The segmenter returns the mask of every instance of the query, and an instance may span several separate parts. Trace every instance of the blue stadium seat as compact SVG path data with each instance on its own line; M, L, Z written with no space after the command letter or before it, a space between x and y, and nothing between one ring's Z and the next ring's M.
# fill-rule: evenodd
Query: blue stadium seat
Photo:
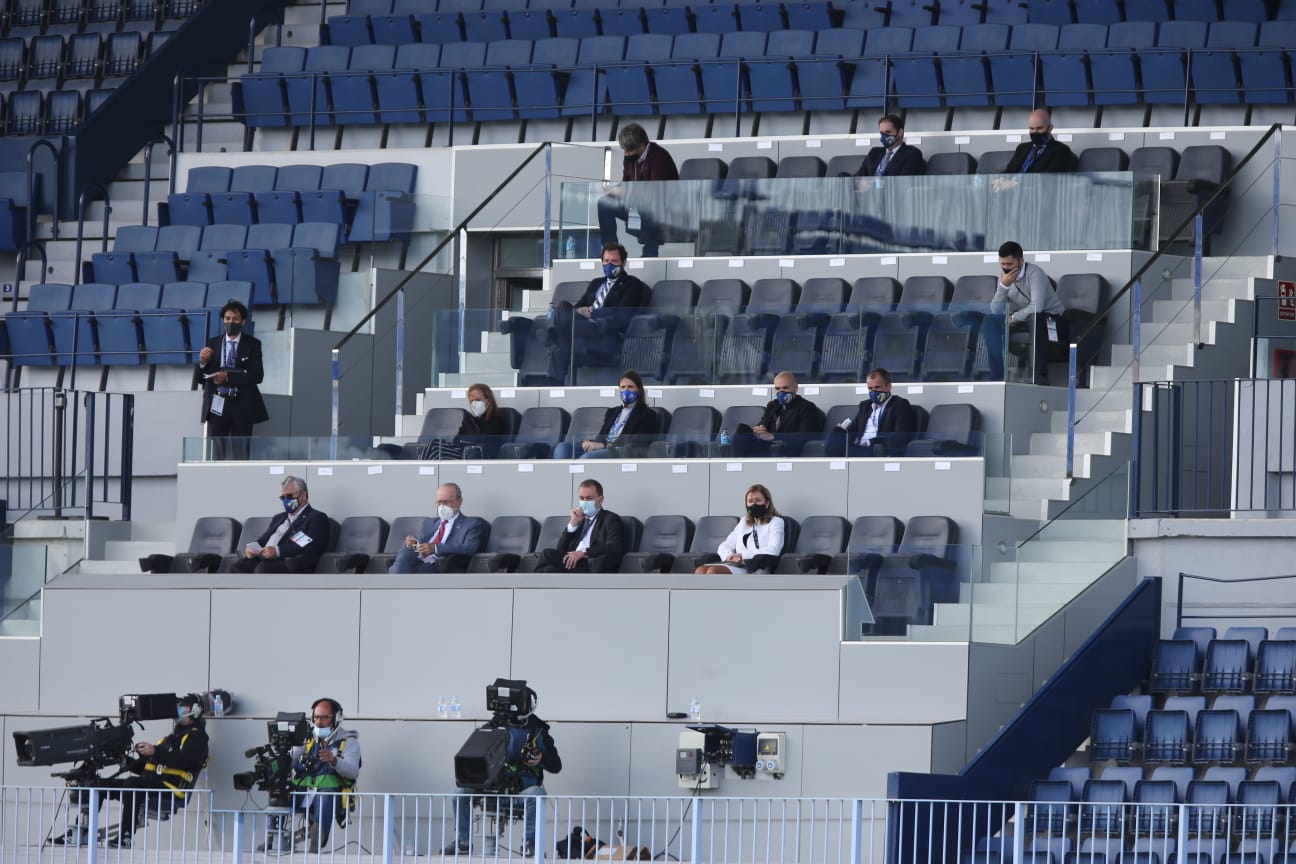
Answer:
M626 64L609 68L604 72L610 101L624 111L631 114L651 112L655 99L653 91L652 68L659 62L668 60L673 44L673 36L661 34L643 34L631 36L627 39L625 56Z
M510 38L519 39L528 39L536 41L548 39L554 35L552 23L549 14L546 10L516 10L508 12L507 17Z
M347 71L329 74L329 85L337 125L373 125L379 121L376 114L377 102L376 86L378 78L392 73L395 61L396 46L380 44L353 47Z
M379 163L370 167L366 181L365 191L361 194L348 238L352 242L383 242L395 239L408 243L408 233L412 226L415 203L413 197L417 168L407 163Z
M178 281L163 284L157 310L141 318L143 342L145 351L145 362L152 364L185 364L196 362L196 356L205 341L207 329L206 314L204 308L207 286L203 283Z
M666 115L703 113L702 90L698 60L713 60L718 56L720 48L720 35L713 33L690 33L674 37L670 62L659 64L653 68L655 89L658 99L658 113Z
M885 29L886 13L886 4L870 2L853 2L845 5L841 19L840 26L871 32L880 28Z
M83 119L83 98L80 90L61 90L51 92L46 99L44 122L45 135L58 135L72 133Z
M1193 742L1193 764L1232 764L1240 760L1243 753L1243 724L1236 710L1209 710L1199 712L1195 726Z
M1118 837L1124 830L1125 803L1128 797L1124 781L1104 779L1086 780L1081 798L1084 806L1079 808L1078 829L1081 835L1104 835L1108 837ZM1081 855L1087 860L1091 857L1089 852L1082 851ZM1116 856L1112 855L1113 863Z
M137 279L133 254L129 251L95 252L91 258L91 270L94 276L94 281L119 285L133 282Z
M50 319L55 351L55 362L59 365L94 365L99 362L94 319L95 313L111 311L115 302L117 286L100 283L84 283L73 286L71 308L67 314L52 314Z
M767 33L766 56L777 57L797 58L816 54L815 48L816 34L812 31L793 29L788 29ZM842 31L830 31L826 36L830 37ZM831 55L835 52L825 49L824 55ZM862 38L857 44L862 46Z
M291 248L272 250L277 302L281 304L332 304L336 302L340 268L337 252L341 242L341 227L332 223L300 223L294 227Z
M1052 107L1065 106L1085 106L1089 104L1091 91L1088 55L1082 51L1060 51L1046 53L1040 56L1040 64L1045 104Z
M64 57L65 41L63 37L58 35L40 36L31 39L28 45L28 57L27 78L32 79L56 79L61 71Z
M843 28L821 32L817 36L813 57L802 57L793 61L799 83L803 105L807 110L822 111L844 110L846 89L856 70L850 63L862 53L865 35L859 30ZM863 61L869 65L880 67L878 61Z
M266 127L281 127L288 124L285 84L286 76L301 74L306 60L306 48L298 46L268 47L264 52L259 70L256 74L243 76L239 82L239 93L241 98L244 124L251 128Z
M0 39L0 81L7 82L16 82L21 80L26 70L26 41L19 37Z
M1144 739L1144 764L1149 765L1159 764L1176 765L1184 765L1190 761L1191 745L1191 731L1193 727L1193 720L1185 710L1155 710L1148 713Z
M1247 721L1245 760L1248 764L1265 763L1284 765L1291 759L1293 744L1293 720L1291 712L1285 709L1265 709L1251 712Z
M788 29L799 29L814 32L823 32L831 29L835 26L833 10L830 3L813 0L806 2L789 2L784 4Z
M596 68L620 63L625 55L625 37L609 35L588 37L580 40L576 66L568 70L570 75L564 99L566 103L560 112L562 116L588 116L592 110L600 113L607 102L607 85L601 70ZM594 105L589 104L592 97Z
M1026 0L1028 21L1032 24L1042 24L1056 26L1062 26L1074 22L1070 0Z
M1220 11L1216 0L1172 0L1175 21L1202 22L1212 22L1220 20Z
M1170 10L1167 0L1125 0L1125 21L1132 22L1151 22L1156 23L1171 20Z
M1261 25L1257 41L1260 50L1240 52L1238 56L1242 81L1244 102L1254 104L1285 104L1290 101L1289 74L1290 46L1296 43L1290 40L1296 39L1296 21L1268 21Z
M457 11L435 13L421 13L417 15L421 43L432 45L440 45L463 41L463 20Z
M500 10L491 10L478 12L466 13L462 16L463 32L465 41L485 43L509 38L506 17Z
M941 106L941 89L940 74L937 67L937 54L935 49L918 47L920 39L916 36L912 54L892 58L891 67L897 104L903 108L933 108ZM938 30L942 28L929 27L917 32L923 33L929 30Z
M72 285L57 283L40 283L30 286L27 310L7 313L5 319L11 354L10 363L15 366L53 366L53 343L49 315L53 313L65 312L71 307Z
M370 29L375 43L396 46L415 43L418 39L416 20L412 14L375 15L370 16Z
M938 4L930 3L923 0L890 0L887 21L887 25L892 27L899 26L911 27L917 30L933 26Z
M1253 689L1257 696L1270 693L1289 694L1296 693L1296 641L1274 639L1260 643L1255 665Z
M327 125L333 122L327 82L330 75L345 72L348 66L351 48L343 46L322 45L309 48L302 74L284 77L284 83L291 124L296 126Z
M692 32L691 19L685 6L668 6L658 8L645 8L643 12L646 31L651 34L661 34L675 36Z
M1002 106L1034 107L1036 90L1039 85L1037 57L1038 52L1052 51L1056 48L1058 36L1058 26L1047 23L1031 23L1014 27L1011 34L1008 54L991 54L989 61L995 104Z
M161 286L153 283L129 283L119 285L112 313L102 312L96 315L95 321L102 365L137 365L143 362L141 355L142 335L140 316L157 309L160 300Z
M1121 4L1116 0L1085 0L1087 1L1075 4L1074 11L1077 22L1084 24L1108 25L1122 21Z
M719 2L710 4L699 4L692 7L695 27L695 32L702 33L726 34L739 29L736 4Z
M1200 692L1208 694L1245 692L1250 687L1251 669L1251 647L1244 639L1217 639L1210 643L1202 669Z
M783 9L779 2L767 2L753 3L742 3L737 6L737 19L742 30L759 32L772 33L780 31L786 28Z
M642 32L642 28L629 30L629 32L605 32L600 30L600 13L594 9L565 9L552 12L553 27L557 36L569 38L585 38L601 35L616 35L627 36L634 32ZM629 27L629 22L637 23L638 19L633 12L624 16L617 15L621 10L609 10L608 17L614 20L620 18L623 28ZM613 30L617 29L614 23Z
M370 44L374 42L373 35L370 28L369 16L364 14L347 14L349 15L331 16L327 20L324 33L326 44L351 47Z
M100 74L103 61L103 40L99 33L81 33L69 37L65 49L62 73L65 79L97 78ZM139 34L133 34L138 39Z
M624 9L605 9L599 12L601 31L604 35L621 35L632 37L646 32L643 9L636 7ZM568 35L560 29L558 35Z

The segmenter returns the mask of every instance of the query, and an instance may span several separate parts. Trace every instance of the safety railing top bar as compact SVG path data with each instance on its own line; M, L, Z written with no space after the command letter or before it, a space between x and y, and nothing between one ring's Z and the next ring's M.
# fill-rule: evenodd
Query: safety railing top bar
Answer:
M1107 302L1078 336L1073 335L1068 352L1068 412L1066 454L1066 476L1071 479L1074 475L1077 372L1079 360L1077 347L1105 325L1114 311L1130 295L1132 341L1134 348L1130 369L1131 381L1137 380L1141 347L1140 331L1141 280L1168 252L1162 248L1151 256ZM1276 149L1281 145L1281 124L1273 124L1233 168L1216 189L1169 233L1163 232L1163 236L1178 237L1190 226L1194 226L1195 291L1194 296L1194 343L1201 343L1200 328L1202 233L1202 221L1205 210L1228 190L1249 164L1272 138ZM1273 171L1274 181L1271 219L1273 223L1270 254L1277 255L1277 222L1279 210L1278 154L1275 150ZM1137 441L1139 406L1135 403L1133 415L1135 437Z

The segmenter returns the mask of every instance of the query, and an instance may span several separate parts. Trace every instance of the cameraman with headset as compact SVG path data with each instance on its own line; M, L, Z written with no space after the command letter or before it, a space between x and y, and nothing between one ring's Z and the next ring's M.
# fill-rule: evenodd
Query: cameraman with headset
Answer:
M100 804L107 798L121 798L122 811L118 835L108 841L108 845L129 849L142 811L150 800L157 801L159 809L168 808L173 812L187 803L185 796L208 761L209 740L205 727L202 696L191 693L177 699L177 714L172 732L155 743L141 742L135 745L135 755L127 759L125 768L136 776L107 779L102 785L121 788L105 788L98 800ZM84 845L89 844L88 828L84 823L69 829L65 837L55 838L55 844ZM89 794L83 790L77 790L75 799L84 812L89 808Z
M293 810L308 812L308 852L319 852L329 839L332 823L336 818L340 826L345 823L346 793L354 788L361 766L361 753L357 732L341 728L343 713L341 705L333 698L323 697L312 703L313 736L301 747L293 747Z
M521 854L527 858L535 854L536 804L533 797L547 795L543 785L544 772L560 773L562 762L547 724L533 713L539 698L534 690L527 686L526 711L510 715L505 719L498 715L492 717L482 728L505 728L508 732L506 775L509 781L506 788L500 791L504 794L524 796L524 847ZM455 803L456 841L443 850L444 855L467 855L470 851L471 821L471 792L461 787Z

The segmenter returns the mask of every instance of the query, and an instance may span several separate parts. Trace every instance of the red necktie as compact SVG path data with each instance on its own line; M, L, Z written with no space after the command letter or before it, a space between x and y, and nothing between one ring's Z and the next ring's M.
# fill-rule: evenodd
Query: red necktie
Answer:
M444 536L448 522L442 520L435 534L430 542L430 544L434 547L441 542Z

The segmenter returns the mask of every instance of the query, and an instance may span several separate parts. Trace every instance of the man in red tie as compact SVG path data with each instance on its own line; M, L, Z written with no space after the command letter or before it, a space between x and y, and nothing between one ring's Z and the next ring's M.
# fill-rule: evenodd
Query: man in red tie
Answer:
M429 573L466 572L469 561L473 555L481 551L485 532L485 521L477 517L466 516L461 513L462 495L460 487L454 483L445 483L437 488L438 517L425 520L418 536L406 536L404 548L397 554L389 573Z

